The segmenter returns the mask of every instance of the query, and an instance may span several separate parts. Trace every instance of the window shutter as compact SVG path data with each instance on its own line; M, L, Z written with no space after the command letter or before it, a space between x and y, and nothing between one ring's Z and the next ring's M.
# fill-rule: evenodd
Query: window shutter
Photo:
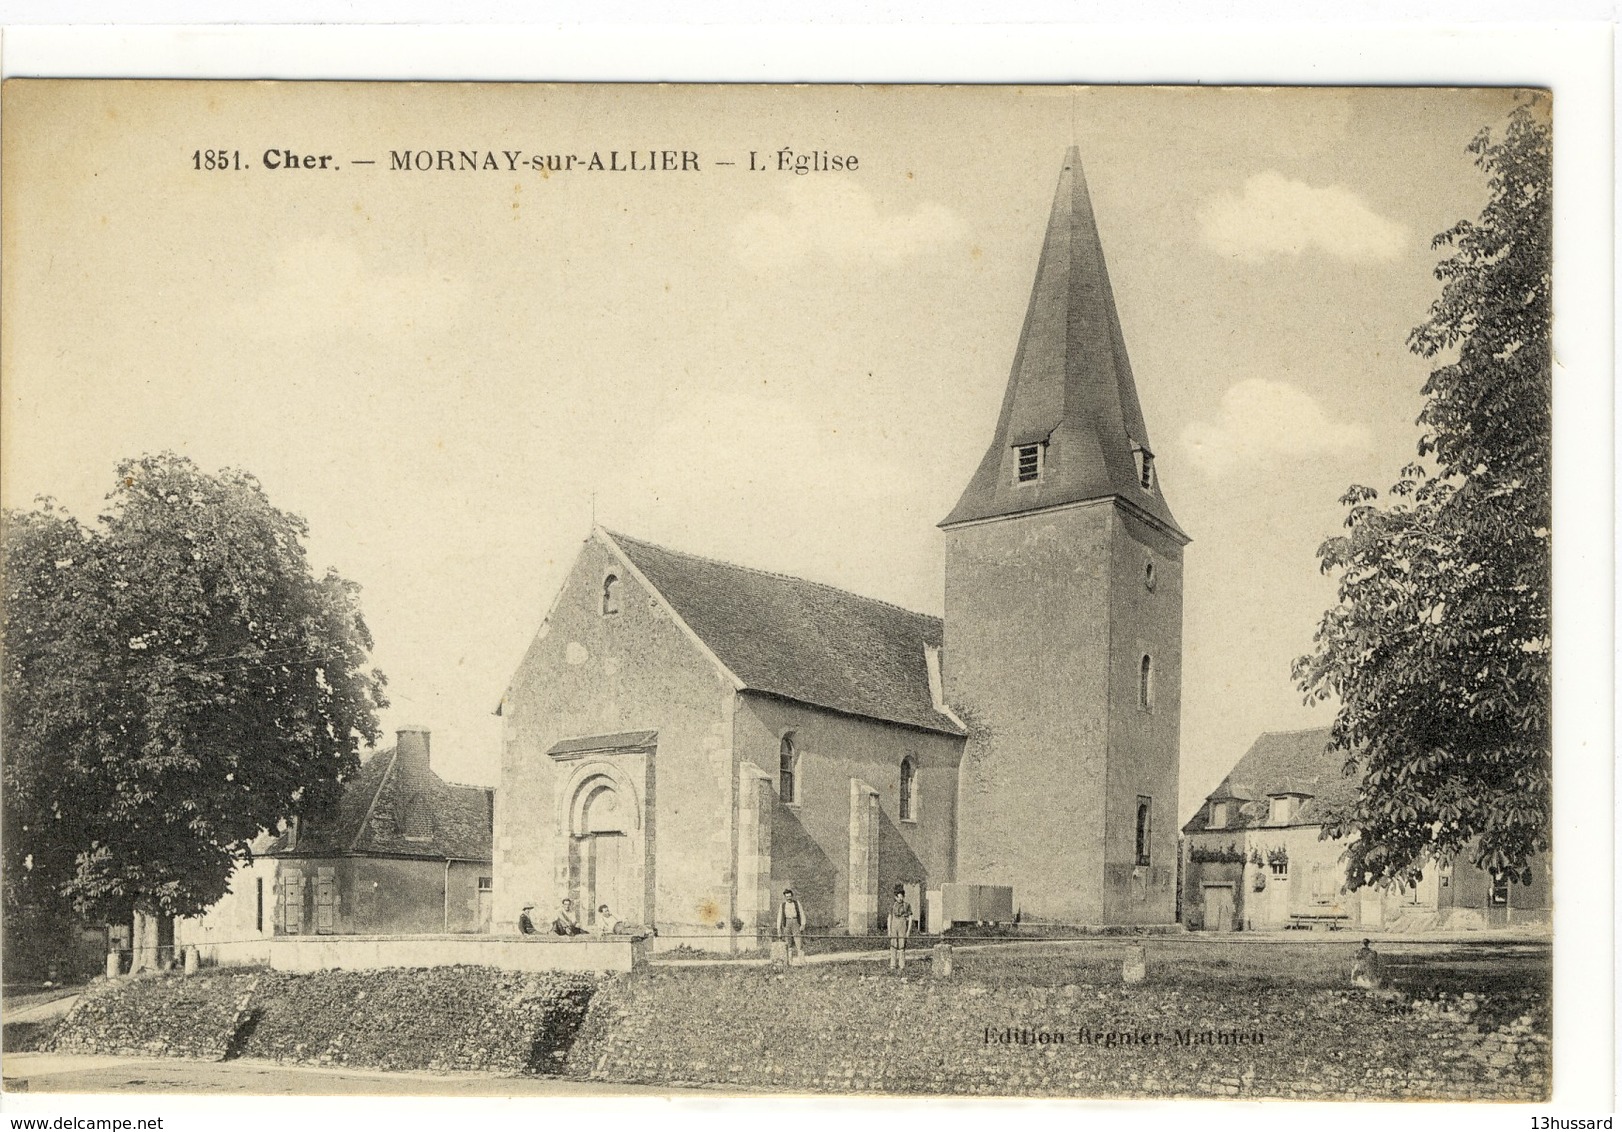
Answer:
M333 934L336 929L337 884L334 867L320 867L318 871L316 890L315 925L317 934Z
M303 902L303 873L297 869L289 869L284 872L281 888L284 930L287 935L304 934Z

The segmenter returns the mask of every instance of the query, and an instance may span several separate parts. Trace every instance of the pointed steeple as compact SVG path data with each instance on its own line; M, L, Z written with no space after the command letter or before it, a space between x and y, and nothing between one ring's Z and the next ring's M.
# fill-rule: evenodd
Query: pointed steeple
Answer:
M1078 149L1068 149L1060 176L1027 313L992 443L956 507L941 526L1020 514L1073 503L1114 497L1186 542L1163 497L1127 354Z

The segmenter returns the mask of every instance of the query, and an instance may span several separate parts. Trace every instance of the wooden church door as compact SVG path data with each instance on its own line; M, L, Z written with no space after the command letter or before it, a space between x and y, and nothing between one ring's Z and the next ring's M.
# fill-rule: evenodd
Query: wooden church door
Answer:
M578 883L579 914L582 926L595 927L598 907L606 903L614 920L631 920L641 915L640 909L632 907L632 892L629 874L632 862L626 827L629 807L616 788L605 780L599 780L590 787L581 812L582 833L578 841L581 868Z
M596 926L597 908L606 903L616 921L627 917L629 888L626 883L625 872L628 864L627 839L623 833L602 832L591 835L588 839L586 878L587 906L581 922Z

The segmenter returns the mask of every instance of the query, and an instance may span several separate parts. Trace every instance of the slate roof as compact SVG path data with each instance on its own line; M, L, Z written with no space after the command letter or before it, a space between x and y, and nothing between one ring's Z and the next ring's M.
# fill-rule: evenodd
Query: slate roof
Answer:
M493 858L489 792L484 788L446 782L425 765L411 766L395 746L373 754L344 787L334 820L302 819L296 846L289 849L287 831L277 836L266 855L286 857L382 856L489 861Z
M963 735L961 726L933 707L925 649L942 645L942 620L815 582L685 554L613 532L605 532L721 663L735 675L745 688L845 713L953 735Z
M1225 826L1214 827L1207 824L1208 809L1204 803L1182 828L1189 835L1212 830L1236 830L1264 827L1280 828L1323 824L1326 812L1354 801L1358 783L1342 774L1347 752L1329 749L1330 728L1263 733L1216 788L1207 797L1206 801L1228 801L1228 820ZM1281 826L1273 827L1269 821L1270 796L1281 794L1309 795L1295 814Z
M971 481L942 526L1113 497L1152 517L1176 538L1188 541L1173 517L1155 475L1146 489L1139 480L1134 447L1152 450L1136 389L1079 151L1074 145L1065 155L1036 271L1036 276L993 439ZM1043 444L1043 470L1037 482L1015 483L1015 446Z

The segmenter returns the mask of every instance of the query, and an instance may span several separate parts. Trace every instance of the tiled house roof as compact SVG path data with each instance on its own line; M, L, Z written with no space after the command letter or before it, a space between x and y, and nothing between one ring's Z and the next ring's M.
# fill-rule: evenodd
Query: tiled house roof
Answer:
M1306 826L1322 824L1328 811L1350 803L1356 797L1357 781L1342 774L1347 752L1329 749L1330 728L1297 731L1263 733L1183 827L1186 834L1215 830L1236 830L1272 826ZM1271 796L1292 795L1302 798L1300 807L1283 822L1271 822ZM1211 826L1208 819L1212 802L1227 803L1226 823Z
M748 689L846 713L953 735L964 734L961 726L933 706L925 647L941 647L942 620L825 585L678 552L608 531L614 543L712 653Z
M280 834L267 852L270 856L312 857L362 855L489 861L493 855L489 790L446 782L428 767L427 732L401 732L397 745L370 757L344 788L335 814L330 821L309 817L300 822L296 843L290 845L290 830Z

